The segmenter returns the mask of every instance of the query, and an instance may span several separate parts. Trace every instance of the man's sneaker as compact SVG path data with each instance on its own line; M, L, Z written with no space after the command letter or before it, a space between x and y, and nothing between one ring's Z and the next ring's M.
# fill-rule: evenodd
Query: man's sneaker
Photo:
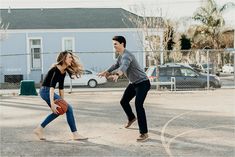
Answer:
M139 134L141 135L137 138L137 142L143 142L147 140L148 138L148 134L146 133L144 134Z
M136 120L136 118L132 119L134 120L128 121L128 122L125 126L125 128L129 128Z

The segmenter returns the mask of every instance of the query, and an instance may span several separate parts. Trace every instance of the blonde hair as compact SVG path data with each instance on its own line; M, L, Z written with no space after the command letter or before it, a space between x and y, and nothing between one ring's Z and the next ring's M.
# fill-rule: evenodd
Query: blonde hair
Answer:
M79 75L80 77L83 71L83 67L79 62L79 58L72 53L73 52L67 51L62 51L64 52L60 52L57 58L57 63L54 65L63 65L65 62L67 55L69 54L71 55L73 60L72 61L71 65L69 65L66 69L67 73L71 76L70 77L73 75L74 75L78 77Z

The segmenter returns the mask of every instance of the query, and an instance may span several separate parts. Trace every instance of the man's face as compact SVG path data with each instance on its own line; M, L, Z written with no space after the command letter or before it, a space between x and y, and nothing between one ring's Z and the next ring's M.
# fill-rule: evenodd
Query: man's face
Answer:
M113 41L113 45L116 52L122 52L124 48L123 42L121 45L118 41L114 40Z

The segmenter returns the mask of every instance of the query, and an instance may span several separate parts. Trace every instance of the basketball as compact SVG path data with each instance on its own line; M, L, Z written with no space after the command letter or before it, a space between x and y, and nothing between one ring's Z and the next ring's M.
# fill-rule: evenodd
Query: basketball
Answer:
M68 105L66 101L62 99L56 99L55 102L55 104L59 105L61 108L57 107L58 114L61 115L62 115L67 111Z

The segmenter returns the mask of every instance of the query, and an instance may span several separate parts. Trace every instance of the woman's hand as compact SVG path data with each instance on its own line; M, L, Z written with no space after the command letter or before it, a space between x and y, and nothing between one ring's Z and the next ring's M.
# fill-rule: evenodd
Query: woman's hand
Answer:
M58 114L57 106L59 108L61 108L59 105L55 104L51 104L51 109L54 114Z

